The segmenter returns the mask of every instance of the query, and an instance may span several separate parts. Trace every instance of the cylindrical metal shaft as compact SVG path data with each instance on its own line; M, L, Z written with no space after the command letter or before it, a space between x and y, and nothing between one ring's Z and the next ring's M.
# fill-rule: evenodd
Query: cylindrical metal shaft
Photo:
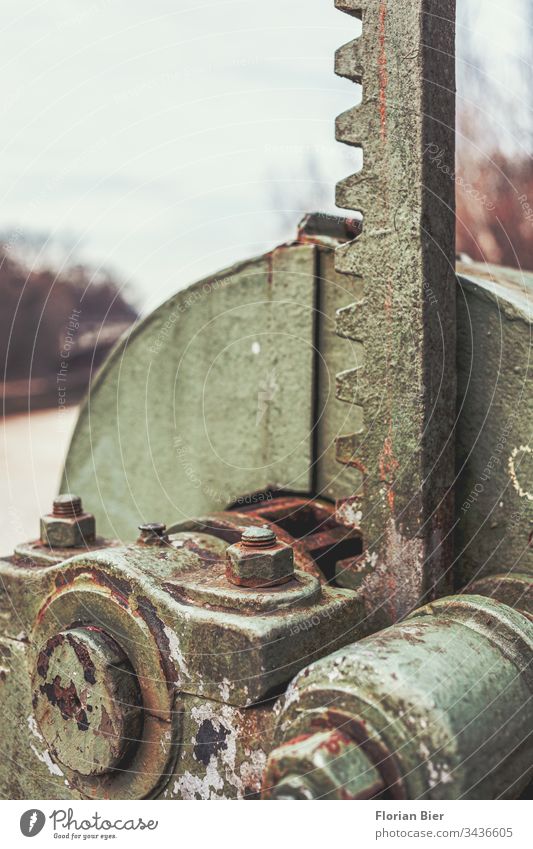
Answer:
M277 731L278 747L271 752L265 773L264 798L307 798L367 798L373 786L375 796L384 791L393 798L428 799L494 798L517 795L528 780L533 761L530 736L533 684L531 653L533 646L533 625L527 618L498 601L473 595L440 600L416 612L408 620L318 661L295 677L282 702ZM343 738L338 757L324 757L320 738L334 731Z

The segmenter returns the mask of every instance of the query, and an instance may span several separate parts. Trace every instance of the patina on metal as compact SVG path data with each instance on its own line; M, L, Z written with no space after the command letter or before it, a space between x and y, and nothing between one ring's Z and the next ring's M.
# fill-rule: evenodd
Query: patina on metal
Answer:
M73 628L50 638L39 653L34 676L33 702L35 719L50 751L60 763L85 775L98 775L124 764L128 751L139 739L142 726L141 694L135 675L124 653L110 636L93 626L89 628Z
M251 526L243 531L240 542L228 547L226 551L226 577L232 583L246 588L278 586L294 579L294 558L292 546L278 542L275 532L267 526Z
M169 543L168 535L166 532L166 525L163 523L146 523L139 526L140 534L137 540L137 544L152 545L165 545Z
M375 781L374 768L381 777L374 790L397 799L485 799L517 796L529 780L533 767L530 715L533 680L530 661L533 644L533 625L528 619L500 602L475 595L442 599L422 608L405 621L313 664L294 678L281 702L277 733L278 747L271 752L265 773L264 798L275 798L280 781L285 799L290 795L288 781L295 788L297 775L302 777L312 798L344 798L359 776L361 792ZM328 758L323 762L307 753L320 748L329 732L338 731L343 737L338 772ZM358 761L345 738L364 751Z
M265 795L273 800L311 800L315 799L326 800L359 800L373 798L385 788L379 771L352 738L337 728L327 731L303 735L295 741L284 746L270 758L264 779Z
M81 498L76 495L65 493L59 495L54 499L52 513L41 517L40 526L40 539L42 543L52 549L78 548L93 544L95 540L95 516L83 511Z
M352 408L353 429L337 439L338 461L353 469L353 503L358 507L365 551L364 558L346 566L337 579L346 586L360 587L371 614L382 626L406 614L424 599L436 595L452 563L453 485L453 435L455 415L455 227L454 208L455 94L455 0L336 0L337 8L362 22L362 35L337 50L336 73L362 85L362 103L337 118L337 139L363 152L362 170L337 184L337 205L363 215L363 235L337 249L337 270L360 281L362 296L338 311L337 330L342 337L362 345L362 364L337 374L337 397ZM440 168L430 158L431 151L440 153Z
M466 588L465 592L491 597L507 605L533 620L533 574L511 571L506 573L484 576L475 581Z
M88 398L79 417L65 466L62 487L81 491L96 516L101 534L133 542L137 526L160 516L169 525L225 509L251 495L283 490L302 493L313 493L313 443L316 300L316 245L294 243L225 269L180 291L134 327L112 353L90 387Z
M29 798L140 798L163 795L167 798L241 798L259 793L273 721L272 698L302 666L354 638L360 613L360 602L351 591L326 586L310 554L301 547L292 559L292 538L284 529L271 530L260 517L232 512L204 518L197 529L170 532L164 544L137 543L86 552L52 565L17 556L0 562L3 592L0 596L0 614L6 620L1 642L7 652L11 643L22 648L23 660L4 682L6 704L18 703L17 713L3 715L12 738L12 758L24 759L29 767L17 779L20 795ZM220 533L255 543L246 551L269 556L281 546L292 570L284 582L254 588L236 585L226 579L228 541ZM0 766L0 784L12 783L10 761ZM167 532L159 525L157 538Z
M458 269L458 379L457 478L456 497L457 507L455 583L457 588L486 575L513 572L533 574L533 453L532 430L533 413L532 348L533 313L533 276L530 272L477 264L459 264Z
M526 383L530 321L515 278L492 271L489 279L504 300L505 345L518 357L508 391L494 387L495 415L473 440L475 398L488 396L491 342L478 346L486 362L478 362L465 343L474 307L477 334L494 331L496 319L486 276L472 266L461 271L460 290L468 309L459 311L460 414L457 458L463 490L482 480L487 499L466 497L457 542L461 564L455 582L479 593L435 602L395 626L356 644L352 642L402 617L426 598L444 590L451 565L455 340L455 292L453 244L454 0L336 0L363 34L337 51L336 72L364 86L362 105L338 118L337 136L364 153L363 170L339 184L337 202L358 214L348 220L315 214L305 217L294 241L195 284L170 299L123 338L94 382L76 428L63 476L63 491L81 491L109 539L95 538L94 520L74 494L61 495L41 524L41 539L18 546L13 556L0 561L0 686L5 744L0 779L12 798L120 798L213 799L258 797L278 799L485 798L518 795L532 768L528 705L532 695L531 553L528 418L521 412L499 443L511 452L503 463L489 463L499 419ZM505 565L489 534L475 551L485 512L499 497L500 523L494 517L495 540L512 542ZM468 396L469 359L477 391ZM335 372L338 402L330 387Z

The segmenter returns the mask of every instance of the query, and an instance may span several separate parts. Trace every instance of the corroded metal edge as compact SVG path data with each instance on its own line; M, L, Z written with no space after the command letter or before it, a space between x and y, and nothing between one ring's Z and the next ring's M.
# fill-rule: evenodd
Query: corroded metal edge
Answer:
M364 344L364 366L337 375L337 398L363 410L364 429L338 438L338 460L363 472L362 507L361 525L365 542L368 595L374 605L383 606L381 624L393 621L433 594L451 566L452 549L455 383L455 238L453 169L455 144L455 0L336 0L337 8L362 21L362 36L337 50L335 73L363 85L362 103L337 118L337 140L364 151L363 169L337 184L337 205L363 215L363 233L358 239L336 248L337 270L363 279L364 297L338 311L338 334Z

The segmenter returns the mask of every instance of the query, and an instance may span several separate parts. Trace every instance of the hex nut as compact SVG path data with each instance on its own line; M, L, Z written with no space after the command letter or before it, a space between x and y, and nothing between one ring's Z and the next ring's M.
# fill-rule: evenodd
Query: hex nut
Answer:
M40 521L40 537L42 542L53 548L72 548L81 547L95 542L95 517L89 513L83 513L71 517L48 514L42 517Z
M164 523L156 522L141 524L138 527L141 533L137 540L137 544L157 546L169 545L169 538L166 532L166 526Z
M283 543L278 542L267 548L253 548L241 541L228 547L226 551L226 578L232 583L238 586L257 588L274 586L288 582L294 577L294 560L292 547Z
M354 741L340 731L333 729L328 731L318 732L281 745L272 751L268 760L264 776L263 798L280 799L370 799L384 789L379 771Z

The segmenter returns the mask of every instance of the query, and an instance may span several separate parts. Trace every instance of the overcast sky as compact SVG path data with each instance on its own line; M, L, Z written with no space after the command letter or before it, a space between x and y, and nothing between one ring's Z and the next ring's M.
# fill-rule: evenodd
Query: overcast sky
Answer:
M0 229L21 227L57 235L72 234L77 257L114 268L135 285L144 309L150 309L178 288L237 259L265 250L287 235L303 209L319 206L332 212L334 182L352 171L356 153L333 141L334 116L356 103L356 87L332 74L334 49L357 34L357 22L334 9L332 0L214 0L46 0L21 4L20 0L3 0L1 65L2 73L0 183L1 187ZM504 18L501 4L487 0L467 0L479 6L478 35L481 48L496 64L511 49L520 31L519 0L507 0Z

